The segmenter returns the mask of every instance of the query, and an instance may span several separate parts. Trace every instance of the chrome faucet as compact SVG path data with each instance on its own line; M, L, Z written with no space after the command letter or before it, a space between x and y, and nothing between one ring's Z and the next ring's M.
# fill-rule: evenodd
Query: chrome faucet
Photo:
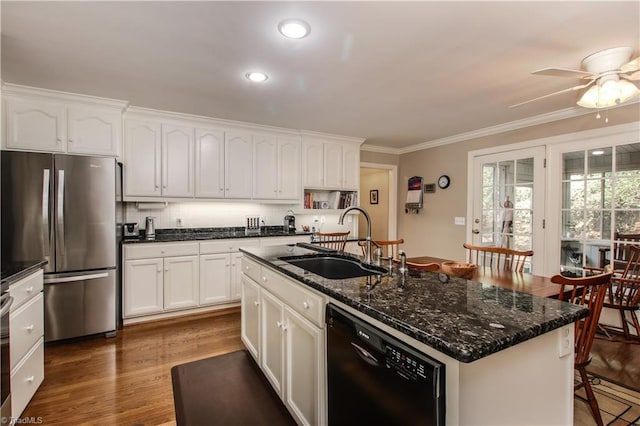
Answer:
M380 247L375 241L371 240L371 220L369 215L366 210L359 207L354 206L348 208L343 211L339 218L338 224L343 225L344 219L346 215L349 211L356 210L363 214L367 222L367 231L365 251L365 257L364 261L368 264L372 264L372 244L378 247Z

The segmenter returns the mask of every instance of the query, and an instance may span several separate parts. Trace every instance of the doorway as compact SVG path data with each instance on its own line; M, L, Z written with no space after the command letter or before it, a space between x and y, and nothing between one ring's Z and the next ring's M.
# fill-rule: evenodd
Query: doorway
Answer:
M370 214L372 230L372 240L392 240L396 238L397 228L397 166L372 163L361 163L360 172L360 206ZM363 215L358 215L358 238L366 238L367 224Z

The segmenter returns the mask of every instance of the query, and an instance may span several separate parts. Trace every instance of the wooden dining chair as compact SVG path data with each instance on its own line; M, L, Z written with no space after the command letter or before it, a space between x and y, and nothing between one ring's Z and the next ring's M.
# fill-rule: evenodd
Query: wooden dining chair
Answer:
M464 242L463 247L469 251L468 262L481 266L496 269L508 270L516 272L523 272L528 257L533 256L534 252L530 250L526 251L521 251L502 247L490 246L479 246Z
M628 260L621 273L614 271L607 297L604 303L604 307L612 309L618 310L621 322L621 327L601 324L601 327L610 338L608 331L622 332L626 342L631 342L640 344L640 322L638 318L638 310L640 310L640 246L632 245L627 248L628 254ZM630 333L629 324L635 328L635 336Z
M399 245L404 243L404 239L399 239L395 240L375 240L373 241L382 248L383 252L383 256L387 257L391 257L394 259L398 259L399 249ZM367 241L358 241L358 245L361 247L363 255L365 255Z
M586 368L591 360L590 351L598 325L600 314L604 303L605 297L611 281L612 272L578 278L571 278L560 275L551 276L551 281L561 286L558 299L583 306L589 309L587 317L576 322L574 340L574 368L579 372L580 378L575 384L574 391L584 388L586 393L587 400L597 424L601 426L603 425L597 401L588 379Z
M347 240L349 233L350 235L350 230L346 232L342 232L324 233L317 232L314 234L315 238L315 244L336 250L343 253Z
M640 245L640 233L630 234L623 234L616 231L614 234L613 245L613 254L609 259L607 256L611 249L610 247L604 247L599 249L600 257L600 268L604 268L607 264L611 264L615 270L623 270L631 255L631 247L634 245Z

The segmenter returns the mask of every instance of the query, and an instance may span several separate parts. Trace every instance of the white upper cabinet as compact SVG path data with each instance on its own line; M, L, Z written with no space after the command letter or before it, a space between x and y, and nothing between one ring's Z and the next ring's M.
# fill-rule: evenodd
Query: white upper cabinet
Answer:
M343 179L342 176L343 167L342 150L342 145L337 143L324 143L324 177L325 187L330 188L342 188L342 183Z
M359 186L360 168L360 147L354 144L344 144L342 148L342 188L349 189L358 190Z
M84 108L68 108L67 147L67 152L72 153L112 156L117 156L121 144L122 122L122 114L118 111L107 111L98 109Z
M224 198L225 192L225 152L224 131L219 129L209 128L196 128L195 133L196 158L195 163L195 196L199 198Z
M304 188L315 189L344 190L358 190L359 180L360 142L352 140L339 140L335 138L324 138L318 135L308 136L303 135L302 148L302 164L303 184Z
M295 200L299 200L301 195L301 159L300 155L301 149L300 139L296 137L278 137L278 199Z
M125 186L125 196L132 197L140 196L145 197L161 197L161 124L151 122L127 119L125 125L125 137L124 150L125 164L123 169Z
M25 87L12 85L3 85L4 113L3 117L6 128L3 140L3 147L8 149L62 153L113 156L120 156L122 136L122 112L126 105L125 102Z
M303 184L305 188L321 188L325 187L324 182L324 143L321 141L304 139L302 143L303 179Z
M169 197L194 197L194 129L190 127L167 125L162 124L162 196Z
M296 201L300 199L300 140L294 137L263 135L254 135L254 168L253 199L260 199L291 200Z
M252 199L253 168L253 144L250 132L234 131L225 132L225 198Z
M7 99L5 104L6 116L7 138L6 144L9 149L19 149L58 152L64 152L66 147L66 109L61 105L35 101L12 99Z
M253 198L262 199L274 199L278 198L278 144L275 136L267 135L253 135L254 151L254 161L253 194Z

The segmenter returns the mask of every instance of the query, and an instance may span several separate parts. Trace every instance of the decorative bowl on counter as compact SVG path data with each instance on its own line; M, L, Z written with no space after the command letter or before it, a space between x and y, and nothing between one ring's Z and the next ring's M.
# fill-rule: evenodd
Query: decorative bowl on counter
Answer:
M468 279L472 278L476 271L477 267L475 264L464 262L451 261L441 262L441 269L445 274L457 277Z

